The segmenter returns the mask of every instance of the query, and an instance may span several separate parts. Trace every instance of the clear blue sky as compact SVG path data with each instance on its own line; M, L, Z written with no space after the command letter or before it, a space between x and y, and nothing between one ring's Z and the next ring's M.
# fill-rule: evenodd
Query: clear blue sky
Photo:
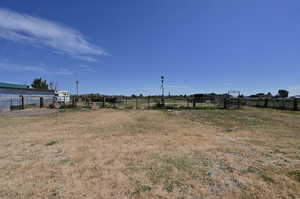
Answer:
M279 0L253 0L249 1L233 0L211 0L207 1L193 0L88 0L65 1L57 0L46 1L34 0L0 0L0 81L8 82L29 83L36 77L41 77L51 81L57 81L60 89L75 91L75 81L80 80L80 93L131 94L159 94L160 75L166 76L167 92L176 93L226 92L230 89L240 90L244 94L273 91L273 93L279 89L288 89L294 94L300 94L300 2L296 0L283 1Z

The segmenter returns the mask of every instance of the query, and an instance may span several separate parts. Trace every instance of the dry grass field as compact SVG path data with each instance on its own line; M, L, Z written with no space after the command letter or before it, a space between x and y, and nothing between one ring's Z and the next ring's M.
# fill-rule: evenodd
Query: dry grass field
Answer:
M187 198L194 199L235 198L247 199L300 198L300 113L263 109L246 108L239 110L156 111L152 110L118 110L110 109L67 111L38 115L0 115L0 198L4 199L19 198L69 198L117 198Z

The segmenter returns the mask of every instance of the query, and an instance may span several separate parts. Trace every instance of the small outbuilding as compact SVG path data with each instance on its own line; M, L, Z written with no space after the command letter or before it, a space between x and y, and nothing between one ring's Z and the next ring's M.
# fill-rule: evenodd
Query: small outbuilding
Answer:
M37 89L31 88L27 85L23 84L5 83L0 82L0 112L8 111L16 109L18 109L25 106L26 105L38 105L42 102L46 104L46 103L50 103L54 101L55 99L55 94L54 90Z
M65 103L69 103L71 100L71 93L68 91L55 91L55 95L57 103L58 102Z

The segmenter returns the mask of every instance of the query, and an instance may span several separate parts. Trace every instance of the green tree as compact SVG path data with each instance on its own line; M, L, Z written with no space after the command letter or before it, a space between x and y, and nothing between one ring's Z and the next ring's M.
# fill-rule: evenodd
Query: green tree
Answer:
M35 78L33 81L33 83L31 85L32 88L43 89L48 89L49 85L48 85L46 80L44 80L41 78Z
M281 98L287 98L289 94L289 91L281 89L281 90L278 91L278 96Z

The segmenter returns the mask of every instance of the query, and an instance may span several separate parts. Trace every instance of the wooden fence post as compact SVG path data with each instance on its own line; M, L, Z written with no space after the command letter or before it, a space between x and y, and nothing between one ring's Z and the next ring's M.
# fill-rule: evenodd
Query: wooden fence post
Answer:
M147 101L148 105L148 109L150 109L150 97L149 95Z
M293 103L293 110L296 111L298 110L298 99L296 98L294 98Z

